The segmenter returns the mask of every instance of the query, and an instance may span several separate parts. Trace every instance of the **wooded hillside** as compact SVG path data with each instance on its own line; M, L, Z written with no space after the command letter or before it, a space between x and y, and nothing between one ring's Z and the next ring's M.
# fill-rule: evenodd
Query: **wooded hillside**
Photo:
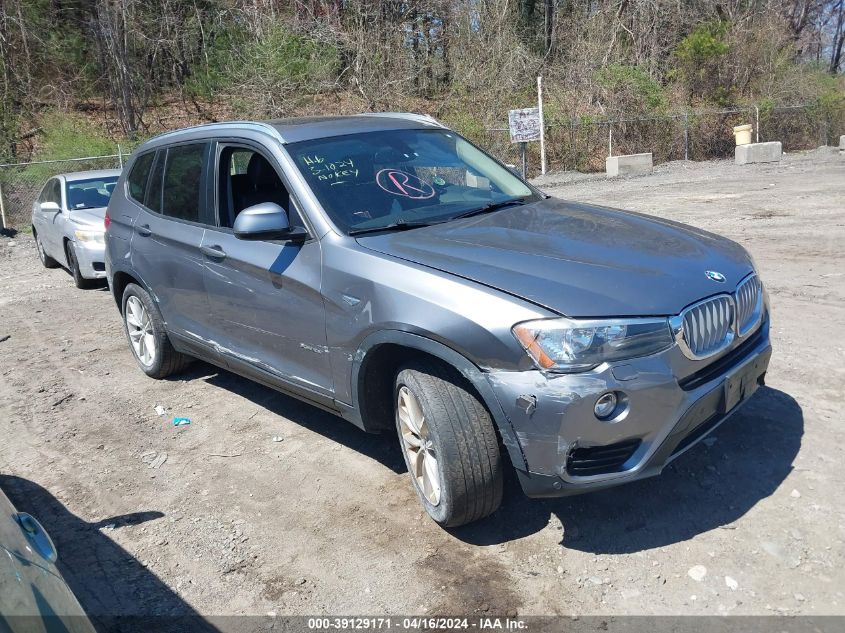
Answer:
M163 129L207 120L375 110L413 110L431 113L469 133L505 121L508 108L532 105L537 74L545 76L548 121L588 117L648 116L697 109L754 104L764 108L807 103L836 124L845 121L845 92L842 79L845 0L382 0L2 0L0 7L0 106L0 159L26 159L49 145L75 144L75 135L90 143L99 139L140 138Z

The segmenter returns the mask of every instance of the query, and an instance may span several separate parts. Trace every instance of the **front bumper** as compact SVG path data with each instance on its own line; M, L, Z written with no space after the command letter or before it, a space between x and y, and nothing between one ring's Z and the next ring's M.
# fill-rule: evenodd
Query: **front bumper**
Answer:
M80 272L85 279L100 279L106 277L105 260L105 242L87 241L76 240L74 243L74 248Z
M763 384L771 353L768 315L764 316L759 328L733 349L707 362L687 360L676 346L652 356L601 366L589 372L563 375L544 374L540 371L518 372L488 372L487 377L519 443L528 470L517 470L524 492L531 497L563 496L602 489L659 474L668 463L702 439L731 415ZM609 391L617 392L623 404L608 423L597 419L593 411L596 398Z

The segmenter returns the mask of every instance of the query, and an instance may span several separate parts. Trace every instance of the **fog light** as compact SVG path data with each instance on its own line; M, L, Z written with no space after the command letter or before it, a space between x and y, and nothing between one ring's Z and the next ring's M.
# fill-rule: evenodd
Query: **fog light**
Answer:
M612 415L617 405L617 396L612 392L604 394L597 399L594 408L594 412L597 418L602 419L606 419Z

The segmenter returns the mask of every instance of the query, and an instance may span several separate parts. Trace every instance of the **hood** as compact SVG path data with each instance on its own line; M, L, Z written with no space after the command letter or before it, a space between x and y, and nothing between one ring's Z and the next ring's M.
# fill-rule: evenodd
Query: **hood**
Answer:
M75 210L71 210L69 214L70 219L74 224L78 225L82 228L91 229L99 228L105 231L104 224L104 219L106 211L106 206L99 208L95 208Z
M741 246L723 237L660 218L551 198L527 205L510 207L493 213L421 228L357 238L359 243L366 248L443 271L495 288L570 317L666 316L679 313L687 305L716 293L733 291L739 281L753 270L749 256ZM704 274L708 269L724 274L726 282L714 282Z

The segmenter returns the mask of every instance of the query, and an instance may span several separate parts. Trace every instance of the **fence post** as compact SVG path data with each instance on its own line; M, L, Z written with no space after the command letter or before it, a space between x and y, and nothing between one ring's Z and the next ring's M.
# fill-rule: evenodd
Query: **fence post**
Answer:
M3 194L2 182L0 182L0 230L5 230L7 227Z
M689 162L689 117L688 112L684 112L684 160Z
M547 166L545 148L545 127L543 109L542 80L542 76L537 76L538 109L540 128L540 142L541 164L541 174L545 175Z
M613 138L612 133L612 123L610 120L608 123L608 157L613 156L612 147L612 142Z
M521 147L521 159L522 173L523 179L527 178L527 143L525 142L520 143Z
M756 104L754 107L755 111L755 124L756 142L759 143L760 141L760 133L759 112L759 108Z
M123 169L122 150L120 144L117 144L118 153L119 161L119 166L121 170Z
M829 128L827 116L823 114L820 118L820 133L819 146L826 146L828 141L828 134Z

